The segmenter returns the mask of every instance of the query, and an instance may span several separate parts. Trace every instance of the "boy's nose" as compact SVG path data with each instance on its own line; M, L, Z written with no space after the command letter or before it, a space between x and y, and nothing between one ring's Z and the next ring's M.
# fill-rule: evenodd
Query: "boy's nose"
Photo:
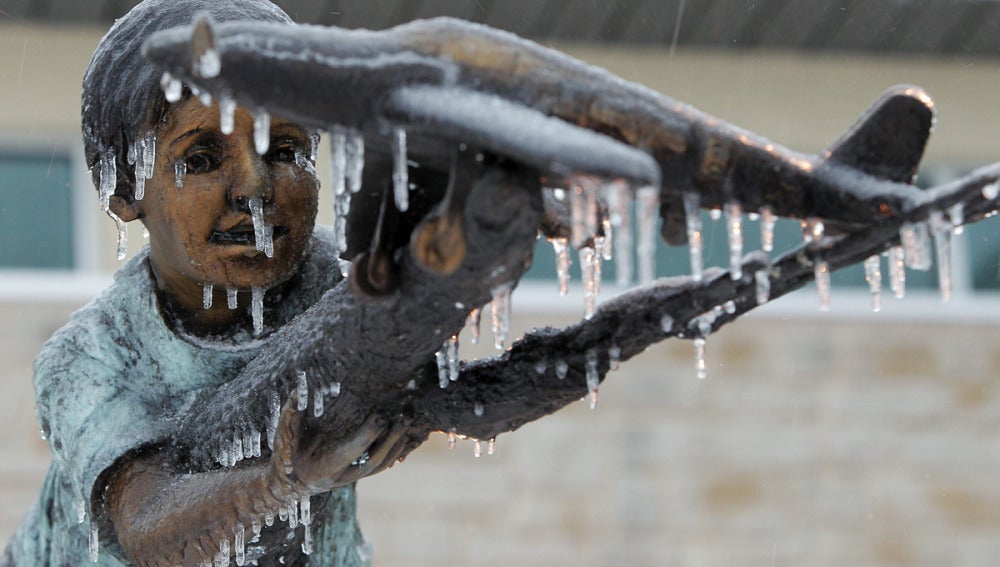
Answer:
M256 154L242 162L238 168L239 174L235 176L227 191L227 196L231 206L242 212L249 212L249 199L254 198L260 198L266 206L274 201L274 185L269 170L261 157Z

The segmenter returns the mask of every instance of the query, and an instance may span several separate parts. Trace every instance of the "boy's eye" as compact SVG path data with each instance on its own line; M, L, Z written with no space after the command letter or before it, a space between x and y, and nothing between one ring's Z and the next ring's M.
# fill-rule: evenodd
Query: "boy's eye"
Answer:
M215 170L219 165L219 160L212 154L206 151L202 151L193 154L186 157L185 162L187 173L191 174L204 173Z
M271 162L295 162L297 149L295 145L286 143L283 143L279 145L273 146L267 154L266 159Z

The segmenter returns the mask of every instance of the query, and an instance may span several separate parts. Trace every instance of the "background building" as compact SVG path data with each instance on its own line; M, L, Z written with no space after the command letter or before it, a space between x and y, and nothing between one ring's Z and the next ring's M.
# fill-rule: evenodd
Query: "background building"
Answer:
M375 565L996 565L1000 560L1000 323L1000 223L993 219L969 228L955 243L955 298L945 306L938 302L933 275L910 273L911 291L902 302L886 297L882 313L870 314L868 295L857 272L840 277L829 313L819 313L810 289L776 302L713 335L708 343L709 379L696 381L690 343L675 340L655 346L608 377L596 412L580 404L498 439L496 455L474 459L469 441L449 452L444 436L436 436L398 468L360 483L362 525L375 547ZM972 167L999 160L1000 3L983 1L808 2L738 1L408 0L279 1L299 21L378 28L415 18L446 14L489 23L545 42L797 150L816 153L830 143L887 87L902 82L924 86L936 100L939 121L927 151L921 185L946 180ZM0 538L11 533L35 496L49 458L32 415L31 361L43 341L109 280L115 267L113 224L101 215L82 157L79 129L80 85L84 68L103 31L135 2L119 0L0 0L0 361L0 432ZM566 325L581 316L579 292L555 301L554 271L542 250L535 271L515 295L515 326ZM661 276L684 265L685 251L660 250ZM131 253L142 245L141 228L132 228ZM465 357L491 355L486 348L462 348ZM328 219L330 197L324 193L321 220Z

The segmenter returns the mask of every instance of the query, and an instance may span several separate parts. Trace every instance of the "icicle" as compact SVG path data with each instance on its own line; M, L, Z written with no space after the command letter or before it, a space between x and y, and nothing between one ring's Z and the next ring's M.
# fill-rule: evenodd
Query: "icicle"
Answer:
M478 417L482 417L484 414L485 409L484 408L483 404L479 402L476 402L474 406L474 414Z
M251 288L252 297L251 308L251 313L253 324L253 331L255 336L260 336L263 332L264 328L263 319L263 307L264 289L260 287L255 286Z
M996 199L1000 193L1000 180L986 185L982 188L981 193L984 199L989 200Z
M565 379L567 375L568 371L568 363L563 360L558 360L555 367L557 378L561 380Z
M77 495L74 501L74 503L77 513L77 523L81 524L86 520L87 512L86 503L84 499L81 495Z
M602 235L595 238L595 250L597 250L602 260L611 261L614 256L614 249L613 245L614 237L614 231L609 218L606 217L601 220L601 227Z
M933 234L938 265L939 287L942 301L946 302L951 299L952 291L952 235L953 225L946 219L941 211L931 211L929 218L930 227Z
M330 129L331 137L331 159L332 185L334 196L341 196L346 190L346 179L347 159L346 155L347 135L345 129L340 126L335 126Z
M495 454L495 449L496 439L494 438L490 438L488 442L487 451L487 455L492 456Z
M172 103L176 103L181 99L183 92L183 86L182 82L174 77L170 73L166 72L161 76L161 80L160 84L167 102Z
M264 219L263 205L261 197L253 197L249 199L249 206L251 213L254 229L255 246L257 250L263 251L268 258L272 258L274 253L273 242L273 226Z
M262 531L262 527L261 520L255 516L251 521L251 530L253 535L253 539L257 539Z
M343 253L347 248L347 219L350 208L350 195L346 193L334 197L334 225L337 251Z
M928 270L932 264L929 242L928 228L926 223L904 223L900 230L900 238L905 254L905 265L913 269L920 270Z
M203 51L195 63L193 71L196 76L203 78L213 78L218 76L221 70L221 59L217 50L213 47L209 47Z
M274 523L275 518L273 512L267 512L264 516L264 523L266 527L271 527Z
M492 313L492 328L494 336L495 347L499 350L503 349L509 332L511 320L511 284L504 284L493 289L492 292L491 309Z
M593 187L585 179L579 178L574 181L571 187L570 192L571 234L570 242L575 247L583 247L596 233L596 197Z
M639 203L638 226L639 233L637 247L639 280L642 285L652 282L655 277L655 258L657 231L656 221L659 210L659 190L654 187L648 186L639 189L637 193L637 199Z
M142 159L144 168L142 173L145 179L152 179L155 169L156 143L155 131L149 130L144 135L144 142L142 147L143 153ZM141 199L142 195L137 195L135 199Z
M535 363L534 367L536 374L540 375L544 375L547 370L547 362L544 360L540 360Z
M734 300L727 300L722 306L726 314L731 315L735 315L737 308Z
M289 518L288 510L287 506L281 506L278 510L278 520L282 522L288 522Z
M218 451L217 461L224 467L229 467L230 458L229 451L227 447L221 447Z
M703 337L697 337L693 339L695 355L695 361L697 378L700 380L704 380L707 376L707 368L705 356L705 349L706 339Z
M468 317L468 323L470 330L470 340L471 344L478 344L480 337L481 308L473 308Z
M589 319L593 316L595 309L600 267L600 260L594 249L590 247L584 247L579 250L579 258L581 266L584 302L585 306L585 319Z
M666 335L672 332L674 324L674 320L672 316L668 314L666 314L661 317L661 329Z
M820 244L825 234L825 226L823 220L819 218L807 218L803 223L803 238L806 243L811 243Z
M254 457L261 457L261 432L255 429L252 429L250 435L250 446L252 451L251 455Z
M99 190L99 194L102 210L109 211L110 203L110 198L115 192L117 182L116 163L115 153L111 149L102 154L99 163L100 171Z
M235 533L234 550L236 565L242 567L246 562L245 533L245 527L241 524L239 524L236 529Z
M609 366L610 370L617 370L619 366L621 353L621 349L618 345L613 345L608 348Z
M448 432L447 436L448 442L448 447L451 451L455 448L457 440L457 436L454 430Z
M312 530L311 526L306 525L304 528L303 541L301 545L302 552L306 555L310 555L313 551L313 537Z
M231 98L227 96L222 96L219 100L220 122L220 131L226 135L230 135L234 131L235 121L235 112L238 104Z
M453 335L445 344L445 349L447 361L448 379L453 382L458 380L460 369L459 344L457 335Z
M245 457L243 447L242 436L238 432L234 438L233 445L233 450L232 452L233 456L234 464L244 459Z
M109 209L106 214L114 221L117 230L116 259L121 260L125 259L127 252L127 224L113 212Z
M256 151L260 155L266 154L269 148L270 142L270 116L266 111L260 110L255 113L253 118L254 130L254 142Z
M902 299L905 295L905 283L906 279L905 272L905 251L901 246L891 247L887 253L888 257L888 264L890 279L890 288L897 299Z
M394 164L393 181L394 197L396 206L399 211L404 212L408 209L409 201L409 188L407 154L407 139L405 129L398 127L393 130L392 147Z
M92 520L89 527L89 539L88 543L89 557L90 561L96 563L99 557L99 534L97 520Z
M481 442L479 439L475 439L474 442L474 457L478 459L479 458L481 457Z
M227 305L228 309L233 310L237 308L237 296L238 290L235 288L227 288Z
M269 449L273 451L274 447L274 439L276 434L278 422L280 417L281 403L277 393L275 392L271 392L269 402L269 418L266 431L266 437Z
M683 199L686 217L686 223L689 248L691 274L693 281L701 281L703 274L703 229L700 211L700 196L696 193L684 193Z
M341 382L332 382L327 388L326 393L333 397L338 397L341 392Z
M737 280L742 278L742 259L744 243L742 221L743 214L741 205L737 202L732 202L726 205L727 231L730 255L730 275L733 280Z
M297 411L305 411L308 407L309 386L306 372L299 370L297 373L296 391L297 397Z
M143 226L142 232L142 236L144 240L148 240L150 236L150 234L147 227Z
M324 409L324 390L320 388L316 388L313 392L313 413L314 417L319 417L323 415Z
M176 188L183 188L185 179L187 172L187 165L185 161L179 161L174 163L174 168L175 176L174 183Z
M357 130L352 129L348 131L346 150L346 177L348 189L352 193L356 193L361 189L363 172L365 157L365 144L363 134Z
M770 207L765 206L760 209L760 222L762 250L766 252L773 252L774 238L774 230L776 223L776 217Z
M950 222L953 227L953 235L961 235L964 231L964 224L965 220L964 213L964 203L959 202L949 208L948 215Z
M223 539L220 544L220 549L215 559L214 567L227 567L229 563L230 543L228 539Z
M879 312L881 309L881 287L882 283L881 264L880 258L877 254L867 258L864 263L865 278L869 285L869 289L872 297L872 308L873 312Z
M598 401L598 390L600 379L598 367L598 363L599 359L596 350L591 349L586 352L586 383L590 400L590 407L592 410L596 408Z
M631 203L628 186L624 183L616 183L610 193L611 197L609 207L611 224L615 233L614 243L616 263L616 283L620 286L627 286L631 283L633 270L632 261L633 250L631 218Z
M755 273L756 295L756 300L759 305L764 305L770 300L770 291L771 285L768 270L763 269L758 271Z
M140 200L144 197L146 174L146 168L145 161L147 153L145 149L146 140L144 135L136 139L129 153L129 157L134 159L134 169L135 185L133 193L136 200Z
M449 383L447 356L443 348L436 352L435 357L438 369L439 387L443 389L448 387Z
M819 298L820 306L820 311L829 311L830 307L830 271L828 263L825 261L817 259L814 264L814 273L816 286Z
M298 527L299 522L298 513L298 502L293 500L289 505L287 509L287 515L288 525L289 529L294 530ZM359 464L365 464L363 462Z
M568 239L560 237L550 239L556 256L556 269L560 295L564 296L568 294L570 278L570 261Z

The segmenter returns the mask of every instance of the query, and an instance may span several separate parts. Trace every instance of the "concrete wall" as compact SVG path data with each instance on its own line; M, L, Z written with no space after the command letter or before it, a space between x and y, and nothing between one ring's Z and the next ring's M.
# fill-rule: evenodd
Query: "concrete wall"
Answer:
M610 376L595 412L580 404L498 439L496 456L473 459L470 441L450 452L439 435L397 468L360 484L362 524L375 546L376 565L994 565L1000 562L1000 488L1000 309L971 318L969 309L914 319L906 313L921 302L903 302L878 318L837 316L862 300L835 295L833 315L801 317L781 311L780 301L770 316L750 317L713 336L708 345L709 379L695 380L690 343L677 341L655 347ZM798 150L817 151L838 135L887 86L901 81L922 84L937 98L941 119L928 153L928 161L982 163L1000 157L1000 141L995 132L1000 75L996 62L832 59L776 54L737 55L610 50L568 45L571 52ZM28 288L0 300L0 455L0 538L6 539L33 498L49 457L36 432L31 401L30 362L40 345L82 301L57 291L33 294ZM0 27L0 143L76 144L80 76L101 31L7 26ZM540 309L536 300L530 308L515 308L516 325L569 324L577 311ZM100 225L101 269L114 270L112 231L93 209ZM0 272L0 283L22 282Z

